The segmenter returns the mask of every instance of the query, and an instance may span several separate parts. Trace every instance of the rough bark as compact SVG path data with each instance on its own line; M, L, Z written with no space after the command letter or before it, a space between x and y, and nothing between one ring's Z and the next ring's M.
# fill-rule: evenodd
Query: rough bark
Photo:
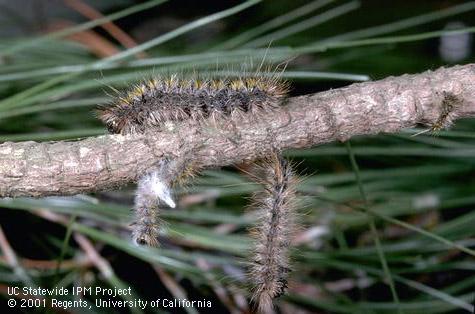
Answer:
M226 122L199 124L184 123L171 130L131 136L107 135L75 141L49 142L41 143L32 142L4 143L0 145L0 197L62 195L67 195L114 188L133 180L163 157L182 157L186 154L193 154L193 161L203 167L217 167L251 160L268 153L273 149L302 148L338 140L343 141L355 135L397 132L402 129L420 124L431 126L447 113L447 95L457 103L450 107L449 118L457 118L475 116L475 63L425 72L420 74L391 77L378 81L355 84L346 87L289 99L286 105L258 116L251 117L245 114L233 117Z

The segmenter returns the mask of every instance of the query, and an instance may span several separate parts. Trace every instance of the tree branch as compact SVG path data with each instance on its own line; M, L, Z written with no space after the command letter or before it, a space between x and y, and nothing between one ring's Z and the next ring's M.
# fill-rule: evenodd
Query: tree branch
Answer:
M286 105L258 116L238 115L224 121L202 124L187 122L176 126L171 130L138 135L107 135L75 141L38 143L29 141L16 143L7 142L0 145L0 197L27 196L67 195L114 188L134 180L143 172L164 157L191 157L192 161L202 167L217 167L252 160L269 152L273 149L302 148L338 140L343 141L355 135L397 132L401 129L421 124L431 127L444 120L475 116L475 63L411 75L387 78L379 81L354 84L347 87L299 97L290 98Z

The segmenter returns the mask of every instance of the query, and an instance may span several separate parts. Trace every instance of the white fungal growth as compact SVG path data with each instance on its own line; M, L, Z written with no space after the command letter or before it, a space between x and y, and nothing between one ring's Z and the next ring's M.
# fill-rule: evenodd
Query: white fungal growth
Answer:
M185 159L178 157L172 160L165 158L161 160L147 172L140 177L137 188L134 207L135 221L133 224L133 237L136 243L142 245L158 246L158 236L161 224L159 216L160 210L166 207L176 208L176 203L173 198L173 186L179 182L183 182L185 176L192 176L192 172L187 169L188 165Z
M177 207L171 195L171 190L167 183L160 176L160 171L153 171L141 178L138 187L137 194L141 194L145 196L160 202L160 201L172 208Z
M176 177L168 172L171 170L169 161L163 160L158 166L142 176L139 180L136 193L134 210L135 214L135 221L133 225L133 239L136 244L141 245L158 246L158 239L161 223L159 216L160 209L166 206L175 208L176 204L172 197L171 186L172 178Z

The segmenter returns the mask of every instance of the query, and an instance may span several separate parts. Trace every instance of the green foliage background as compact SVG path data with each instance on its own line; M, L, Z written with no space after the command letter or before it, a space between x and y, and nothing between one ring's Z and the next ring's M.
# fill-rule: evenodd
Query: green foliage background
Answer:
M475 2L439 1L362 1L232 1L206 1L201 5L191 2L154 0L144 2L122 1L100 1L101 10L126 31L134 31L145 38L135 48L121 49L117 55L100 59L84 46L63 38L68 35L92 28L107 37L97 26L104 21L94 20L48 35L13 35L0 38L0 141L38 141L71 140L104 134L105 130L91 113L95 105L108 101L108 85L122 90L148 74L181 70L214 71L216 64L224 65L238 76L241 64L263 59L275 63L290 61L285 76L293 83L293 96L339 87L355 82L432 69L448 64L439 58L438 45L446 24L452 20L468 25L460 33L473 33ZM475 210L475 136L473 120L463 120L452 130L412 137L418 130L408 130L400 134L353 138L350 143L335 143L304 150L287 151L286 155L298 163L298 172L305 177L299 187L302 200L302 242L293 249L294 266L289 293L277 302L280 312L339 313L467 313L473 308L475 285ZM84 196L65 197L0 199L0 225L20 262L12 265L3 251L0 261L0 309L6 309L6 286L72 287L77 286L132 287L134 295L126 298L154 299L159 297L213 300L213 310L198 309L202 312L246 311L246 305L239 302L246 294L244 259L250 244L246 231L254 219L252 211L245 210L250 194L259 188L234 168L204 171L180 197L188 205L162 213L168 227L163 231L162 248L137 248L129 240L130 209L133 197L133 186ZM106 262L102 269L91 263L83 263L85 252L73 238L79 233L91 240ZM153 32L154 27L139 26L143 20L176 22L162 23L159 34ZM3 20L2 28L15 28L24 21L12 19ZM158 308L157 312L183 312L196 313L196 309L176 309ZM45 218L45 210L65 218L58 223ZM50 261L53 266L41 267L40 261ZM146 52L147 58L136 58L137 52ZM462 62L474 62L473 54ZM98 312L111 312L107 309L94 309ZM87 297L88 302L94 304L94 297Z

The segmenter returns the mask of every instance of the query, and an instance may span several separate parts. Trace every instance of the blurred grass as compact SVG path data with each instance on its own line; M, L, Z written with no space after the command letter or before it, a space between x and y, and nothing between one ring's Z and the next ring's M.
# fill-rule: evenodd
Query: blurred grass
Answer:
M473 32L475 2L448 5L437 1L430 5L394 3L392 9L383 9L375 2L326 1L264 2L250 0L194 15L173 29L156 34L134 47L102 59L92 53L90 48L65 37L97 26L106 20L131 19L122 27L131 32L130 23L140 25L140 18L133 19L142 10L151 10L161 16L172 16L177 4L172 1L151 1L113 9L104 19L89 21L54 33L33 37L0 38L0 141L48 141L96 136L106 132L91 113L94 105L107 101L108 86L121 89L148 75L195 69L217 75L243 75L239 70L215 71L216 64L224 64L226 69L240 69L240 64L265 59L272 63L289 62L285 75L293 84L293 95L315 92L360 81L405 73L413 73L445 65L435 49L440 35ZM298 171L305 177L298 189L302 199L300 241L293 252L294 263L289 294L277 302L282 313L299 311L332 313L469 313L475 290L475 213L473 209L475 202L475 136L473 120L465 119L452 130L439 132L436 137L425 134L413 137L419 130L407 130L400 134L353 138L351 150L357 161L357 168L344 144L335 143L304 150L288 150L285 155L299 162ZM19 259L19 264L12 268L4 256L0 261L0 285L11 286L25 283L46 287L65 285L131 286L137 297L147 299L175 295L166 290L151 264L169 273L190 299L211 298L215 309L244 311L238 300L239 295L246 295L245 259L250 243L246 230L255 220L247 199L258 187L235 168L207 170L193 182L192 186L179 192L180 209L164 211L163 247L156 249L135 247L129 240L130 211L134 186L89 196L1 199L0 224ZM112 276L106 277L95 263L84 266L79 261L89 257L74 239L76 233L87 236L110 265ZM464 30L445 31L445 24L451 20L464 21ZM217 23L226 26L213 36L208 27ZM41 261L52 261L54 266L48 269L37 268ZM136 59L136 53L147 51L147 59ZM73 261L71 268L55 267ZM463 63L474 62L473 54ZM393 282L393 294L387 284ZM9 297L0 294L2 302Z

